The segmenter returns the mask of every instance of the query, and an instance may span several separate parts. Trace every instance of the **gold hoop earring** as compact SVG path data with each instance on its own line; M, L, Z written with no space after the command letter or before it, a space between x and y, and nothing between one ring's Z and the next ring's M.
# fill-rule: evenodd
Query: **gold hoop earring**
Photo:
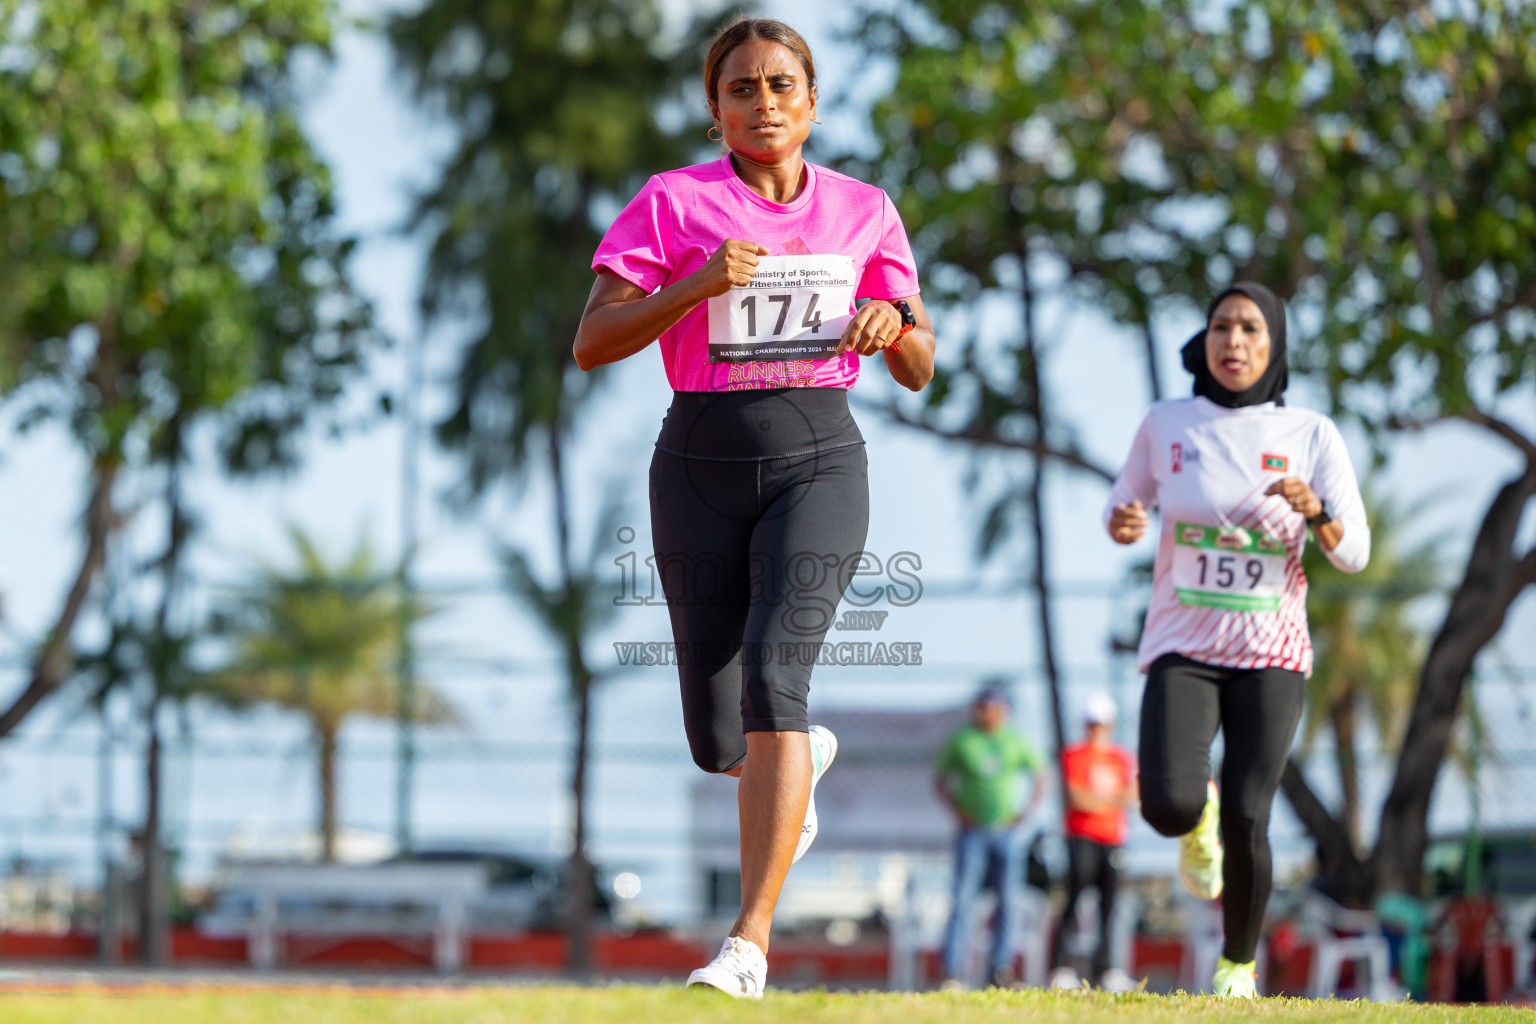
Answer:
M707 138L713 142L718 142L723 141L724 136L723 131L718 125L713 125L706 133ZM720 132L718 136L712 133L716 132Z

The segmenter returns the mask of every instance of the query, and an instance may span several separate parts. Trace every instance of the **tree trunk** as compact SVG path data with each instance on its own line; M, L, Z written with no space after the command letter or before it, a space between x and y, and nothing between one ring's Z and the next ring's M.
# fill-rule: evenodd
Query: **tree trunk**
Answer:
M0 738L10 734L33 709L63 682L73 667L74 651L71 635L94 582L104 565L108 539L118 525L112 502L113 488L119 470L118 451L96 452L90 476L91 488L84 513L85 548L74 579L55 623L34 655L31 676L25 688L0 715ZM88 376L104 407L119 397L120 360L114 344L116 332L116 313L108 311L97 321L98 345Z
M1300 767L1294 760L1288 760L1281 781L1281 789L1317 846L1319 885L1331 898L1347 906L1369 906L1374 898L1374 885L1369 865L1361 861L1348 830L1327 809L1308 785Z
M569 947L568 969L574 980L588 980L592 969L590 945L593 902L592 895L595 883L593 866L587 856L587 801L591 714L591 678L585 667L579 643L575 643L568 656L573 680L580 680L575 696L576 712L576 733L571 782L574 822L573 847L569 867L568 943Z
M574 607L564 639L571 699L573 703L575 732L571 774L573 823L572 846L568 868L568 890L565 911L568 954L567 971L575 980L586 980L592 972L591 933L593 870L587 856L587 789L590 752L590 706L592 677L583 656L584 616ZM550 461L554 495L558 561L562 590L568 601L573 598L575 583L570 547L571 518L563 461L563 434L557 424L550 432Z
M1349 685L1333 703L1329 710L1335 745L1335 760L1339 774L1342 796L1341 821L1357 854L1362 850L1361 827L1361 804L1357 746L1357 715L1359 695L1355 686Z
M403 421L400 525L401 533L401 551L398 572L397 662L398 698L397 710L396 844L399 854L409 854L414 847L413 806L416 758L417 692L416 665L412 629L416 598L413 569L418 541L419 441L422 419L423 367L424 342L417 336L407 343L407 378L401 392Z
M1045 461L1036 457L1032 462L1030 479L1026 495L1033 535L1033 585L1035 592L1043 671L1049 691L1057 762L1058 778L1066 779L1064 758L1067 742L1061 684L1054 643L1053 602L1049 571L1047 530L1044 493L1045 475ZM1045 419L1041 401L1037 397L1033 411L1039 434L1043 436ZM1035 391L1038 396L1040 388L1038 366L1035 371ZM1027 345L1032 363L1034 347L1032 343ZM1067 814L1067 803L1062 801L1062 814Z
M1033 588L1035 592L1043 671L1050 698L1058 777L1065 780L1064 754L1067 746L1061 685L1055 650L1052 593L1050 584L1045 497L1045 460L1037 455L1033 458L1025 498L1031 522L1033 557ZM1013 172L1003 176L1010 185L1004 198L1007 210L1010 245L1019 264L1024 366L1022 370L1025 409L1034 426L1035 438L1042 446L1046 444L1048 419L1035 325L1035 296L1030 265L1030 246L1021 215L1013 201ZM1063 820L1068 811L1067 802L1062 800Z
M320 810L319 833L321 841L321 860L327 864L335 862L337 825L338 819L336 781L337 731L333 728L321 728L319 732L318 767L319 801Z
M1536 492L1536 460L1530 460L1523 474L1505 485L1493 501L1478 532L1463 579L1454 594L1442 628L1431 645L1421 673L1420 684L1399 755L1394 780L1382 812L1374 862L1377 891L1421 894L1428 811L1437 776L1449 748L1452 728L1461 705L1463 692L1477 654L1500 632L1508 610L1526 586L1536 583L1536 548L1518 556L1513 548L1525 506Z
M144 828L145 872L143 913L141 917L141 958L147 963L161 965L169 961L169 881L163 841L162 786L162 746L157 715L164 700L186 692L180 684L183 669L179 639L173 636L175 603L179 590L179 562L190 527L183 510L179 486L183 458L182 415L179 410L167 420L163 454L167 472L165 498L167 517L167 545L160 561L161 594L149 651L149 680L153 689L147 714L149 737L146 772L146 818Z
M163 966L168 962L167 875L161 834L162 814L162 745L158 723L161 696L157 693L152 696L146 716L148 739L146 754L146 809L142 837L142 870L140 892L138 954L141 963L152 966Z
M1153 402L1161 401L1163 397L1163 390L1157 360L1155 342L1151 324L1151 314L1149 310L1143 323L1143 332L1151 396Z
M84 514L85 546L77 571L58 616L33 658L31 676L25 688L0 715L0 737L10 734L33 709L62 683L72 669L74 654L72 632L93 584L104 564L107 542L117 524L112 502L113 487L119 469L115 462L98 462L93 470L91 491Z

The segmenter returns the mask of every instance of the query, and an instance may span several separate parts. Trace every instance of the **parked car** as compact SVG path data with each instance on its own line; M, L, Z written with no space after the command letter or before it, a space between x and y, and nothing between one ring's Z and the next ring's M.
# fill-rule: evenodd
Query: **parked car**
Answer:
M518 931L560 927L567 893L568 858L556 855L462 845L421 848L396 860L435 864L476 864L485 867L488 886L484 893L469 906L469 927L475 931ZM594 868L592 907L594 923L606 925L613 919L614 877L600 868Z
M258 921L262 896L277 896L276 915L281 929L395 933L431 930L439 919L443 898L456 893L464 916L461 926L472 932L515 932L560 927L565 903L568 861L555 855L462 846L430 847L374 864L329 865L310 862L275 862L226 866L209 910L201 917L200 928L210 935L247 935ZM639 890L634 874L612 876L598 868L591 895L594 923L603 927L613 923L615 902Z

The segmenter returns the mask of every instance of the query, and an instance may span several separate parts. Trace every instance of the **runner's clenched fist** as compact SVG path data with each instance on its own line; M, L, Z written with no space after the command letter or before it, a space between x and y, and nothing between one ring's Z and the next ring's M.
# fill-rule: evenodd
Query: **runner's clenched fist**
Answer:
M1317 517L1322 512L1322 502L1306 483L1295 477L1287 477L1269 486L1264 493L1268 496L1279 496L1289 504L1294 511L1309 519Z
M703 267L696 271L694 276L707 297L723 294L733 287L746 286L756 274L760 257L768 255L769 251L766 247L750 241L727 239L710 257Z
M1121 544L1131 544L1138 540L1145 534L1149 522L1147 514L1140 501L1136 500L1126 504L1116 505L1112 510L1109 530L1113 540Z

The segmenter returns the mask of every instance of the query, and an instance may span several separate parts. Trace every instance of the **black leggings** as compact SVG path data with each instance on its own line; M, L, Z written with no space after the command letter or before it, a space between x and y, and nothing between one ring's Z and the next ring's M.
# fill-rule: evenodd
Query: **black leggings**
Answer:
M810 678L821 646L861 555L868 528L867 456L848 412L844 389L811 388L763 392L677 393L650 469L650 502L656 565L667 600L677 652L685 727L694 761L707 772L727 772L746 758L745 731L806 731Z
M1303 708L1304 676L1299 672L1273 667L1254 670L1227 669L1203 664L1171 653L1158 658L1150 667L1141 711L1139 764L1141 808L1145 820L1164 836L1180 836L1193 830L1201 817L1211 770L1209 752L1218 725L1224 731L1226 751L1220 774L1220 826L1224 849L1223 887L1224 957L1238 963L1253 961L1272 884L1272 863L1267 831L1270 812Z
M1068 840L1069 864L1067 899L1058 923L1052 961L1057 968L1064 965L1067 940L1075 926L1075 913L1078 900L1083 891L1089 888L1098 888L1100 927L1091 969L1093 979L1100 979L1109 966L1111 922L1117 888L1118 874L1116 868L1120 847L1107 845L1084 837L1073 837Z

